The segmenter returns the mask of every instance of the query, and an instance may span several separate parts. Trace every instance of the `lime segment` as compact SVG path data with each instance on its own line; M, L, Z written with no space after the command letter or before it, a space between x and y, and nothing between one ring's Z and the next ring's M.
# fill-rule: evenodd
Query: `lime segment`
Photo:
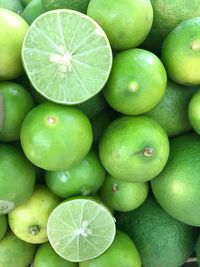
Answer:
M59 255L67 260L74 262L79 262L94 258L102 254L112 243L114 239L116 230L115 225L115 221L110 212L102 205L90 199L73 199L59 205L52 213L49 218L47 227L48 237L51 244L54 249Z
M99 25L90 18L83 14L72 10L55 10L44 13L33 22L24 40L22 52L22 57L25 70L31 82L35 89L48 99L55 102L65 104L76 104L85 101L98 93L102 89L108 78L111 69L112 61L112 54L109 42L105 34Z

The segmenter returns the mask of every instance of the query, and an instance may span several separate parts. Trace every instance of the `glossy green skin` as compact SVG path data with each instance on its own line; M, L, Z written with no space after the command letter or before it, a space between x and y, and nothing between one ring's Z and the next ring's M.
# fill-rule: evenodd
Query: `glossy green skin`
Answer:
M26 33L28 29L28 25L21 16L11 11L6 9L0 8L0 23L1 27L0 36L0 56L1 60L0 67L0 81L4 80L2 81L14 79L18 77L23 74L23 68L22 64L21 55L22 44Z
M132 240L130 239L128 235L127 235L121 231L117 231L115 238L111 246L101 255L94 259L79 263L79 267L106 267L110 266L115 267L120 267L124 266L129 267L141 267L141 261L140 256L136 247Z
M35 183L35 173L34 169L32 165L26 158L23 153L13 146L6 144L1 144L0 147L0 206L0 214L8 213L12 209L24 202L30 197L33 191ZM7 209L4 205L6 203L3 201L10 201L11 207Z
M118 227L126 232L132 239L138 249L142 262L142 267L173 267L182 266L193 252L197 236L197 229L182 223L174 219L162 210L161 208L151 195L138 209L128 212L118 214L117 219Z
M148 183L131 183L122 181L119 179L113 177L108 174L103 185L100 190L100 196L103 202L109 206L110 207L117 211L121 211L125 212L138 208L145 200L148 194L149 188L149 187Z
M5 215L0 215L0 242L4 236L6 232L8 223L7 220L7 216Z
M193 129L199 134L200 134L200 88L193 96L189 104L188 111L188 113L189 119Z
M187 132L191 130L191 125L189 121L188 114L188 106L192 96L195 91L193 87L187 87L180 85L168 80L167 86L165 94L158 105L147 113L146 114L157 121L166 131L169 137L179 135ZM169 114L173 114L172 116Z
M151 181L151 186L154 194L158 202L166 212L176 219L182 222L187 224L196 226L200 226L200 181L199 177L200 169L200 139L199 135L193 133L177 137L171 140L170 146L171 150L170 154L169 159L163 172L159 174L156 178Z
M45 12L45 10L43 6L42 5L41 0L32 0L25 8L22 14L22 16L26 21L29 25L39 16Z
M159 102L163 96L165 92L167 81L167 75L164 67L162 63L158 57L152 53L148 51L141 49L131 49L117 54L114 58L112 70L108 81L105 87L104 91L104 95L110 106L114 109L122 113L129 115L135 115L142 114L150 110L156 106ZM133 92L130 87L132 83L137 83L137 89Z
M200 41L200 16L195 18L189 19L181 23L170 32L166 38L163 44L162 51L162 57L161 57L167 71L169 77L176 82L183 85L196 85L200 84L200 77L199 73L200 65L200 47L199 49ZM193 42L198 42L198 49L192 49Z
M10 0L12 1L4 0L0 0L0 8L2 8L9 9L9 10L14 12L18 14L21 14L23 11L23 7L20 1L21 0Z
M5 267L27 267L32 261L36 250L36 246L32 244L23 241L19 239L10 231L8 231L5 236L0 242L0 266Z
M34 267L78 267L78 263L76 263L70 262L60 257L53 249L49 243L41 244L37 251L34 260Z
M97 155L92 149L83 160L71 169L65 171L51 172L46 172L45 177L46 183L50 190L55 194L60 197L65 198L71 197L77 195L89 195L97 192L102 185L104 181L105 175L105 170L102 165Z
M35 189L33 193L29 199L24 203L11 212L9 214L9 225L14 234L20 239L30 243L38 244L43 243L48 241L47 234L47 222L50 215L54 208L60 203L60 199L56 196L44 185L36 185ZM39 227L39 232L36 234L32 234L30 230L31 226Z
M0 82L0 94L3 98L3 124L1 129L0 127L0 141L15 141L20 139L20 131L22 123L26 115L34 106L34 101L32 97L26 89L22 86L18 84L10 82Z
M87 117L78 109L74 107L64 106L51 103L44 103L31 110L26 117L22 125L20 138L21 138L22 147L28 159L35 165L46 170L52 171L65 170L74 166L86 156L90 149L93 137L91 125Z
M86 13L88 5L88 4L90 0L51 0L53 1L45 0L41 0L43 5L46 10L63 9L70 9L85 13Z
M99 146L99 152L100 158L104 166L108 173L113 176L128 182L144 182L150 180L160 173L166 164L169 154L169 141L166 133L157 122L150 118L144 115L142 116L124 116L117 119L110 124L106 129L101 139ZM147 147L153 148L153 152L151 156L145 156L144 152Z
M127 0L125 5L123 1L109 0L90 0L89 7L88 5L87 15L94 19L104 30L107 35L113 49L116 50L124 50L135 47L142 43L148 34L151 28L153 20L153 12L150 0Z

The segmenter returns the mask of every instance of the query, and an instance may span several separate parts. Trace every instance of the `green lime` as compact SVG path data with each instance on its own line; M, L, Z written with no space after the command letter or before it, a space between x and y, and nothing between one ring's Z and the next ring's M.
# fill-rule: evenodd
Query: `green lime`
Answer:
M200 181L199 176L200 170L200 166L199 162L200 158L200 137L196 134L193 133L182 136L177 137L171 140L170 148L171 148L170 156L165 168L162 173L152 180L151 184L153 192L158 202L166 212L176 219L182 222L187 224L196 226L200 226Z
M1 27L0 36L0 59L1 57L0 66L0 80L9 80L14 79L18 77L23 74L23 68L21 58L21 54L22 44L26 33L28 29L28 25L21 16L11 11L6 9L0 8L0 23Z
M182 223L174 219L162 210L161 208L152 196L151 196L138 208L132 211L118 214L117 221L118 227L126 232L134 242L138 250L141 257L143 267L175 267L182 266L189 257L193 251L197 237L197 229Z
M172 81L168 80L166 91L165 95L157 106L145 114L154 119L165 129L167 133L170 137L182 134L191 130L191 125L189 121L188 114L188 106L192 96L195 91L193 87L186 87L178 84ZM173 114L172 116L168 114Z
M150 0L153 8L153 24L150 32L143 45L148 49L158 52L160 52L164 40L168 33L180 23L185 20L194 17L200 16L200 0L194 0L190 1L186 0L177 1L161 0Z
M42 5L41 0L32 0L25 8L22 14L22 16L28 24L30 24L39 16L45 12L45 10L43 6Z
M200 77L199 73L200 65L200 16L195 18L189 19L184 21L174 28L168 35L165 40L163 44L162 51L162 60L166 68L168 74L171 79L178 83L185 85L196 85L200 84Z
M90 118L91 118L100 113L107 105L107 103L102 93L100 91L100 93L94 96L85 102L78 105L79 108Z
M79 197L65 202L56 207L49 217L47 228L49 241L54 249L59 255L67 260L74 262L79 262L94 258L100 255L108 249L114 240L116 228L115 227L115 220L107 208L101 204L89 198L81 198Z
M20 1L21 0L0 0L0 8L4 8L14 12L18 14L21 14L23 11L23 7Z
M43 5L46 10L63 9L70 9L85 13L86 13L88 5L90 0L50 0L52 1L46 0L41 0Z
M108 173L113 176L128 182L144 182L153 178L161 172L167 162L169 154L169 141L166 133L157 122L150 118L144 115L142 116L124 116L117 119L110 124L106 129L101 139L99 146L99 152L100 158L104 166Z
M65 170L74 166L84 158L89 151L92 143L92 130L91 125L87 117L78 108L58 105L53 103L45 103L36 107L30 111L23 122L21 130L21 139L22 147L28 159L35 165L46 170L52 171Z
M153 20L153 12L150 0L129 0L124 3L123 1L109 0L90 0L89 7L88 5L87 15L94 19L105 31L114 50L125 50L130 48L135 47L142 43L148 34L151 28Z
M105 34L99 25L94 20L79 12L65 9L61 9L47 12L40 16L32 23L24 40L22 52L22 57L25 70L34 88L44 96L51 101L63 104L77 104L85 101L98 93L103 87L107 80L110 73L112 62L112 54L109 42Z
M34 267L78 267L78 263L76 263L70 262L60 257L53 249L49 243L45 243L45 244L40 245L36 253L34 260Z
M56 195L65 199L77 195L89 195L97 192L102 185L104 181L105 175L105 171L97 155L92 149L82 161L72 168L65 171L50 172L46 172L45 178L47 185L52 192Z
M200 89L198 89L193 96L189 104L188 111L189 119L192 126L195 131L199 134L200 134Z
M3 214L8 213L16 207L26 201L31 195L33 191L35 183L35 172L33 167L24 156L21 151L13 146L6 144L0 144L0 203L0 215Z
M3 267L27 267L32 261L36 250L36 246L32 244L23 241L17 238L11 231L7 231L6 235L5 236L0 242L0 266Z
M60 199L56 196L50 191L49 191L47 187L43 185L36 185L35 189L33 193L29 199L24 203L11 212L9 214L9 225L14 234L19 238L27 242L36 244L43 243L48 241L47 234L47 223L49 216L53 210L59 203Z
M34 101L32 97L24 87L18 84L11 82L0 82L0 95L2 96L3 102L3 122L2 126L0 130L0 141L12 141L19 140L20 136L20 129L23 121L27 113L32 109L34 105Z
M0 241L1 241L5 234L7 229L7 224L8 224L7 220L7 216L5 215L0 215Z
M108 174L103 185L100 190L100 196L103 202L104 203L115 210L120 211L126 212L135 209L141 205L145 200L148 194L149 188L148 183L126 182L119 179L113 177Z
M33 0L21 0L22 5L25 7Z
M130 239L128 235L118 230L116 234L115 238L112 244L103 254L96 258L88 261L82 262L79 265L79 267L106 267L110 266L115 267L141 267L141 261L140 256L136 247L132 240Z
M108 81L104 90L104 95L107 101L112 108L122 113L129 115L136 115L141 114L150 110L156 106L159 103L165 92L167 81L167 77L165 69L162 63L158 57L152 53L148 51L141 49L130 49L130 50L119 53L115 56L111 73Z

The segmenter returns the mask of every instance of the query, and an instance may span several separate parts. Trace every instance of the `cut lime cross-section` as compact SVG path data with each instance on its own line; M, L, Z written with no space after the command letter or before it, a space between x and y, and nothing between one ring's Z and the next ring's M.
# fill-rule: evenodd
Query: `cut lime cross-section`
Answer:
M98 93L103 87L109 76L112 64L112 53L109 42L104 32L96 22L87 16L79 12L65 9L63 10L60 9L47 12L43 14L34 21L30 27L24 40L22 52L23 65L30 80L35 89L45 97L52 101L63 104L77 104L85 101Z
M70 200L59 205L52 213L49 218L47 227L48 237L51 244L54 249L59 255L67 260L74 262L79 262L91 259L97 257L107 250L114 240L116 229L115 224L115 220L107 208L93 200L89 199L77 199L79 198Z

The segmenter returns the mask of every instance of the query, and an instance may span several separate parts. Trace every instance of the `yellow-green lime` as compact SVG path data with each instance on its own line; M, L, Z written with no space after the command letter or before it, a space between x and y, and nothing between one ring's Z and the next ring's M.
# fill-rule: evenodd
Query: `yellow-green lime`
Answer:
M20 139L20 129L23 121L26 115L34 106L34 101L32 97L26 89L22 86L16 83L10 82L0 82L0 94L2 97L3 104L2 105L2 110L3 114L2 119L2 127L0 127L0 141L15 141Z
M188 114L188 106L192 96L195 91L195 89L191 87L182 86L170 80L168 80L166 91L163 97L157 106L145 114L154 119L165 129L167 133L170 137L182 134L191 130L191 125L189 121Z
M65 104L77 104L87 100L101 91L107 80L111 70L112 62L112 53L110 45L106 35L99 25L92 19L81 13L73 10L65 9L60 9L47 12L38 17L31 25L23 42L22 55L23 64L26 72L34 88L46 98L54 102Z
M94 150L91 150L87 155L82 161L72 168L64 171L50 172L46 172L45 177L46 184L53 193L58 196L65 199L76 195L88 195L96 193L102 185L104 181L105 177L105 170L102 165L100 161L98 156Z
M0 266L3 267L26 267L30 265L34 257L35 252L36 250L36 246L32 244L23 241L18 238L9 230L6 234L4 238L0 241Z
M142 115L144 116L123 116L113 121L106 129L100 141L99 148L99 152L100 158L105 168L110 175L128 182L144 182L150 180L160 173L164 167L168 159L169 153L169 141L166 133L157 122L149 117Z
M89 16L99 23L106 33L108 37L112 47L115 50L125 50L131 48L136 47L142 43L147 36L151 28L153 20L153 12L150 0L126 0L126 2L122 1L110 0L90 0L87 12L88 17Z
M151 5L152 3L154 17L153 18L153 24L150 32L143 45L148 49L158 52L162 51L161 50L163 42L168 33L180 23L185 20L194 17L200 16L200 0L194 0L190 1L186 0L177 1L161 0L151 0Z
M16 78L23 74L23 68L22 64L21 55L22 44L26 33L28 29L28 25L22 17L14 12L4 8L0 8L0 23L1 27L0 34L0 59L1 57L0 66L0 81L11 80Z
M92 142L92 130L90 122L84 113L75 107L70 107L46 102L34 108L28 113L23 122L20 135L22 147L28 159L35 165L46 170L52 171L65 170L74 166L86 156L90 149Z
M21 0L0 0L0 8L4 8L12 11L18 14L21 14L23 11L23 7L20 1Z
M116 229L115 224L115 220L109 210L105 206L100 203L95 201L91 198L86 197L82 198L78 197L69 200L56 207L49 217L47 228L49 242L58 254L65 259L74 262L80 262L94 258L100 255L108 249L114 240Z
M0 215L8 213L19 205L26 201L31 195L33 191L35 183L35 173L34 168L21 151L13 146L6 144L0 144L0 203Z
M169 77L176 82L185 85L196 85L200 84L200 77L199 73L200 65L200 16L195 18L189 19L184 21L174 28L167 36L163 44L162 51L162 60L164 64L167 71Z
M145 202L138 208L132 211L124 213L118 213L117 221L119 229L124 230L131 238L134 242L139 252L143 267L175 267L182 266L193 252L197 236L198 230L194 227L189 226L174 219L165 212L158 204L152 196L149 196Z
M112 70L109 78L104 90L104 95L107 101L112 108L122 113L129 115L136 115L144 113L150 110L156 106L159 102L163 96L165 92L167 81L167 77L165 69L162 63L158 57L149 51L136 48L138 49L131 49L117 54L114 58Z
M135 245L128 235L123 232L118 230L116 234L115 238L112 244L103 254L98 257L94 259L79 263L79 267L112 267L141 267L141 261L140 256L137 249Z
M42 4L46 10L63 9L70 9L85 13L86 13L89 2L89 0L50 0L52 1L46 0L42 0Z
M200 89L198 89L193 96L189 104L188 110L188 114L190 122L194 130L199 134L200 134Z
M113 209L117 211L127 212L128 211L135 209L141 205L145 200L148 194L149 188L149 187L148 183L130 182L123 181L119 179L113 177L108 174L103 185L100 190L100 196L103 202L104 203Z
M152 180L151 184L153 192L158 202L167 213L176 219L182 222L187 224L196 226L200 226L200 181L199 177L200 167L199 160L200 162L200 136L194 133L181 136L175 138L171 140L170 146L171 150L170 154L169 159L164 169L156 178Z
M61 257L56 253L48 242L47 243L40 245L35 255L34 260L34 267L78 267L78 263L69 262Z
M33 193L29 199L24 203L11 212L9 214L9 225L14 234L19 238L27 242L36 244L43 243L48 241L47 234L47 222L50 214L53 210L59 203L60 199L56 196L44 185L36 185L35 189Z
M43 6L42 5L41 0L32 0L25 8L23 11L22 16L29 25L39 16L45 12L45 10Z
M4 236L6 232L8 223L7 220L7 216L5 215L0 215L0 242Z

